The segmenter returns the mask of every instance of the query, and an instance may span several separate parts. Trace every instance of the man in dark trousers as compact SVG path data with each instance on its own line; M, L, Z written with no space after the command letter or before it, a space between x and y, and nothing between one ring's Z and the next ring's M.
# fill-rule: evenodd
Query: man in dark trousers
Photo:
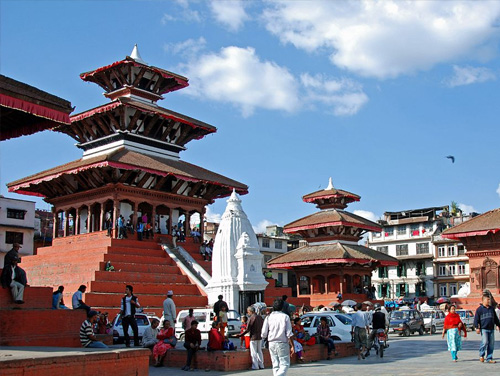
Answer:
M252 362L252 369L255 370L260 369L264 369L263 355L262 350L262 336L261 336L264 319L260 315L256 314L256 309L252 306L247 307L247 313L250 317L248 321L247 329L243 332L236 336L239 337L243 336L247 333L250 333L250 350Z
M140 307L138 299L133 293L133 288L131 285L127 285L125 290L126 294L122 299L121 306L121 311L122 325L124 333L125 343L126 347L130 347L130 337L128 331L129 327L131 327L133 331L134 337L134 344L137 348L139 345L138 327L135 318L136 309Z
M372 318L372 330L369 337L368 342L368 349L365 356L370 356L370 350L373 345L374 340L378 330L382 328L385 332L386 324L386 318L385 313L381 311L381 305L377 302L374 307L374 312Z
M226 308L226 310L228 310L228 306L226 302L224 301L223 300L223 295L219 295L218 297L218 301L214 304L213 310L215 314L216 319L217 318L219 317L219 313L223 306L227 307Z
M18 266L18 258L12 258L9 264L5 263L1 276L1 283L3 288L10 288L13 300L17 304L24 304L23 296L25 287L27 283L26 275L25 271Z
M474 319L474 326L478 334L481 334L481 344L479 350L480 362L495 363L497 362L493 358L494 344L495 340L494 335L495 325L500 329L500 322L491 303L491 299L489 295L483 295L481 304L476 311Z

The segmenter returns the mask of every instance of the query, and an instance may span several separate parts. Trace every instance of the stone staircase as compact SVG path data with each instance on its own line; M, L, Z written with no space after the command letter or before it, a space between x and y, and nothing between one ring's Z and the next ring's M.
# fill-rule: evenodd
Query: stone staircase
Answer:
M55 239L51 247L40 248L37 255L23 258L21 266L26 270L29 283L38 286L48 286L55 288L60 285L65 286L65 303L71 307L71 297L81 284L88 286L83 300L94 309L106 311L113 317L119 312L120 302L127 284L132 285L142 307L145 311L161 316L163 309L162 305L168 290L173 290L177 310L206 306L208 301L201 290L189 279L166 253L159 243L160 239L138 241L134 239L113 239L106 236L106 231ZM115 272L105 272L105 265L108 260L115 267Z

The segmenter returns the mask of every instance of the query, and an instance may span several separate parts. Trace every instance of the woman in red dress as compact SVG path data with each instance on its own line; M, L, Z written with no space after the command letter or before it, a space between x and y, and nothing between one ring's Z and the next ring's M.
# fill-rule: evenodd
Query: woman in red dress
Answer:
M160 341L154 346L153 350L153 354L155 361L155 367L159 367L162 366L162 363L167 351L174 347L170 343L171 337L175 336L174 328L170 326L170 321L165 319L163 328L160 331L157 336L157 338Z
M315 345L316 341L315 337L310 337L308 333L305 331L303 326L301 325L300 318L295 318L294 320L294 324L292 327L292 329L297 341L301 344L310 346Z

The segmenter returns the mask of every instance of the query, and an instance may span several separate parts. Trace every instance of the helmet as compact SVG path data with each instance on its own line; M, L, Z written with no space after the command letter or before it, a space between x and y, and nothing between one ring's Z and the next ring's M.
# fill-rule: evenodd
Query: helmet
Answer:
M381 310L381 305L378 303L377 302L374 306L374 310L377 311L377 310Z

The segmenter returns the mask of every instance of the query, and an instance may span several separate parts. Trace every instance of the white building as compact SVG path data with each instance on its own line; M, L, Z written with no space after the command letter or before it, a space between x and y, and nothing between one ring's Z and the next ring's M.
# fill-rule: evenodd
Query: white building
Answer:
M7 198L0 196L0 254L0 267L3 268L4 257L5 253L12 249L12 243L19 243L22 247L19 252L22 255L32 255L34 250L34 243L33 243L35 227L35 202L17 199Z
M369 234L368 243L369 247L397 258L401 263L396 267L383 267L375 270L372 276L372 282L375 286L377 298L388 298L392 299L403 297L411 298L416 297L431 297L437 295L434 289L434 270L433 259L434 253L433 236L440 233L445 227L449 211L447 206L384 213L384 220L379 221L383 228L382 232Z
M263 256L262 265L264 272L271 272L272 278L277 281L278 285L285 286L289 286L288 272L281 269L271 269L267 268L267 262L273 258L279 255L287 252L289 236L283 233L283 228L276 225L266 226L266 232L262 234L257 234L257 237L260 251Z

